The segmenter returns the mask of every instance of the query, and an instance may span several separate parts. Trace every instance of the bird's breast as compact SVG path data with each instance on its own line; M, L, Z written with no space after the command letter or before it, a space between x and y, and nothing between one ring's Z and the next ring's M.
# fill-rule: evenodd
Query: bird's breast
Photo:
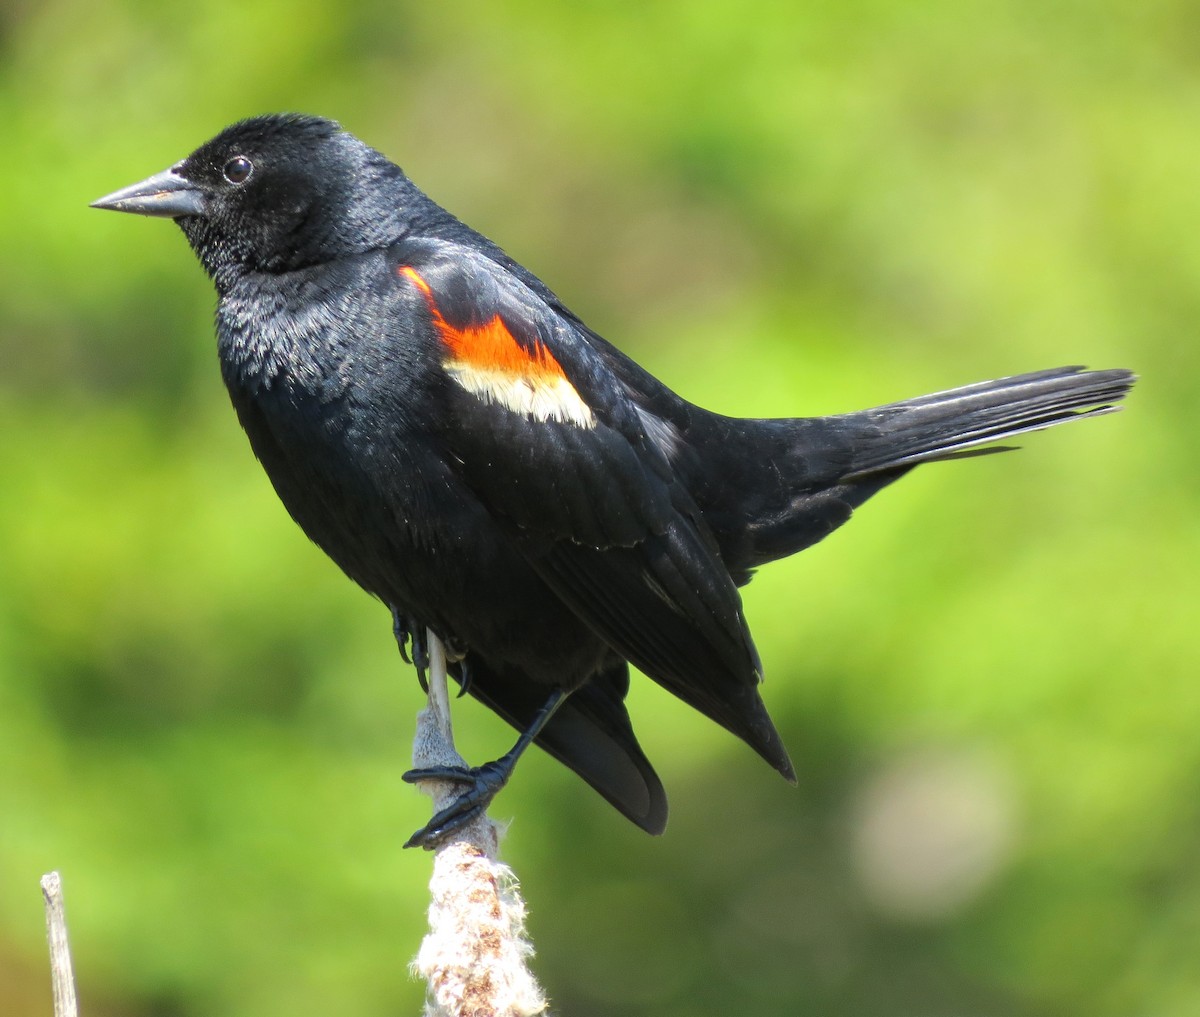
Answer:
M217 312L218 352L227 386L253 395L270 390L289 392L293 398L329 401L345 395L352 367L344 317L337 314L337 306L329 301L306 299L303 293L289 293L286 288L258 286L243 294L236 287L221 300Z

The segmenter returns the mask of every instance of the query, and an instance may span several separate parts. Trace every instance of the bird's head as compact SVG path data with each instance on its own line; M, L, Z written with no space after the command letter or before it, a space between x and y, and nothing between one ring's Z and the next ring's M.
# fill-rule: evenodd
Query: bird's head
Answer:
M176 165L92 203L93 207L175 219L217 286L243 272L286 272L390 243L402 237L416 192L397 166L328 119L292 114L274 114L252 118L230 126Z

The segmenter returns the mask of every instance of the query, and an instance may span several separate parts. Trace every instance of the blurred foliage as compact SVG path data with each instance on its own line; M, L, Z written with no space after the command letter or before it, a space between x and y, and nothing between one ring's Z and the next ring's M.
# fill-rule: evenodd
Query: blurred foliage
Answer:
M764 415L842 411L1006 373L1075 362L1136 368L1144 377L1125 414L1034 437L1023 453L921 470L866 507L842 533L757 578L745 598L769 676L765 694L795 755L801 787L788 788L738 744L643 680L630 696L635 722L672 795L673 823L663 839L647 839L545 756L528 759L494 811L516 817L504 851L525 882L542 977L563 1014L1083 1015L1200 1013L1200 584L1200 428L1195 417L1200 309L1200 74L1195 61L1200 14L1186 2L836 3L390 3L13 0L0 11L0 231L0 975L0 1009L16 1017L50 1012L37 876L61 868L85 1008L92 1017L416 1013L422 993L404 971L423 930L428 857L398 849L428 804L400 783L419 689L394 652L385 612L341 577L285 518L229 413L213 358L210 286L169 224L87 211L86 201L166 166L231 120L275 108L330 114L404 165L433 195L540 273L588 320L690 398L724 412ZM482 761L508 747L510 731L467 703L457 714L465 752Z

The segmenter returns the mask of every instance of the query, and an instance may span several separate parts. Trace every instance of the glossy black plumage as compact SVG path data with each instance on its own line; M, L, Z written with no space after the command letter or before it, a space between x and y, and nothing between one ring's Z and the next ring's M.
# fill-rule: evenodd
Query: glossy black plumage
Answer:
M557 688L570 693L536 740L637 824L658 833L667 820L664 790L634 736L624 704L629 662L742 739L791 780L792 764L756 690L762 671L736 592L758 566L810 546L843 523L860 503L921 462L973 453L979 445L1109 409L1133 384L1129 372L1067 368L1001 380L837 417L766 420L725 418L687 403L581 323L541 281L426 197L396 166L327 120L273 115L235 124L172 169L101 200L97 206L176 218L218 289L218 345L223 376L250 443L291 515L348 575L391 608L402 632L430 629L466 657L455 669L474 696L523 731Z

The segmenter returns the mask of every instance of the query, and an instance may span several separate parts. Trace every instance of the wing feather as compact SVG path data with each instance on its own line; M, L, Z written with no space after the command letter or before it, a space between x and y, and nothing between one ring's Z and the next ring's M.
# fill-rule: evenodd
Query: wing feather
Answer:
M606 643L657 682L746 741L785 775L792 776L790 761L759 697L760 663L742 613L740 596L701 514L676 479L661 444L647 437L645 415L581 332L514 276L497 271L496 264L466 249L446 252L444 246L426 255L407 249L397 275L419 292L429 311L429 339L446 372L436 428L465 480L547 584ZM544 402L513 395L537 391Z

